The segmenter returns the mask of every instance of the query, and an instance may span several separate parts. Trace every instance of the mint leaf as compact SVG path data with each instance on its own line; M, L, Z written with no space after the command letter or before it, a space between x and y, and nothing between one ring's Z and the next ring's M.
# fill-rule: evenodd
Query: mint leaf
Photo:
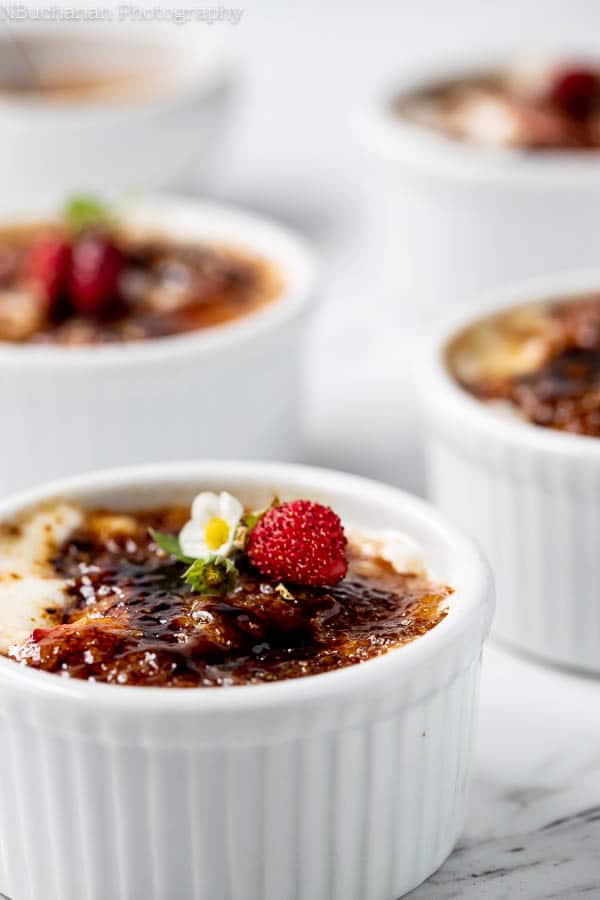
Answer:
M113 217L109 206L94 196L88 195L76 195L67 203L63 212L63 219L68 229L76 234L91 228L106 227L112 224Z
M175 557L181 561L189 564L194 562L193 558L186 556L182 551L179 539L176 535L161 532L150 527L148 530L152 538L157 545L167 553Z
M234 563L226 557L212 556L205 559L196 559L190 566L184 574L184 579L194 592L201 594L226 594L234 589L237 582L238 572Z

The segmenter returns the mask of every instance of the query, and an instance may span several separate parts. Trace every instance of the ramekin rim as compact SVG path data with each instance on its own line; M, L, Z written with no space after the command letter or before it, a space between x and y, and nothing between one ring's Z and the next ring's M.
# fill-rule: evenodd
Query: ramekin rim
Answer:
M228 460L157 463L100 470L55 481L0 499L0 518L9 518L44 500L92 489L113 489L142 482L150 484L179 483L183 479L233 474L248 478L258 473L261 480L298 479L345 489L357 489L379 495L392 493L415 518L435 525L470 569L472 590L465 603L450 610L447 616L427 633L378 657L334 671L265 684L233 686L210 689L145 687L114 685L62 678L56 674L36 671L0 655L0 684L13 685L50 697L123 710L201 711L262 709L283 704L324 699L382 683L389 675L404 671L412 673L421 666L425 667L473 621L480 618L481 626L473 656L479 653L489 631L494 606L489 565L474 542L428 503L395 487L345 472L296 464ZM464 660L465 666L472 661L470 657Z
M165 192L147 194L124 209L124 217L137 211L178 215L182 212L224 221L231 230L231 245L253 251L252 232L270 233L276 241L284 246L287 260L261 252L274 267L282 273L284 284L283 292L266 306L230 322L184 334L141 341L79 347L21 344L0 341L0 367L70 370L125 367L129 368L218 352L228 347L247 343L292 318L304 307L314 301L318 266L315 252L307 240L287 226L275 220L233 205L179 196Z
M503 311L537 301L541 303L567 298L575 293L600 290L600 269L580 269L533 277L480 294L476 304L464 305L449 314L422 343L417 382L424 403L431 402L437 410L444 410L444 416L460 421L466 417L470 425L486 432L491 437L515 448L543 454L581 460L600 467L600 439L585 435L563 432L535 425L518 417L501 416L460 386L449 370L444 358L448 344L462 329Z
M584 188L592 183L600 183L600 152L588 154L583 151L548 151L538 154L475 146L427 129L394 114L392 107L394 99L406 92L441 79L492 69L509 63L515 56L505 52L483 56L473 55L468 59L451 56L442 63L423 62L406 68L371 92L368 99L355 108L353 116L356 133L364 147L389 161L403 163L417 171L436 174L456 181L517 186L537 190Z

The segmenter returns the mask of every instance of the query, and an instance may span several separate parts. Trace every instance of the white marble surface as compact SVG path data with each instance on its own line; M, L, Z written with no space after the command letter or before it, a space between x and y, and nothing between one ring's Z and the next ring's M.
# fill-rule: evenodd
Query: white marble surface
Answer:
M409 896L417 900L472 900L567 900L578 897L600 898L600 682L536 665L496 647L489 647L484 658L479 732L469 815L466 829L458 848L438 873Z

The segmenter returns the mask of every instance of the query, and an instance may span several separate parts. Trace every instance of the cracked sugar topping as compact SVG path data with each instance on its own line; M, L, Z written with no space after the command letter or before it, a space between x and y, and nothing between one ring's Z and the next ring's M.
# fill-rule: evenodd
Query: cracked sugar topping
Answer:
M398 113L415 124L441 133L448 137L481 146L530 151L594 150L600 147L600 67L579 61L558 63L544 60L525 60L507 68L436 83L397 98L393 106Z
M461 385L480 400L517 415L533 424L557 430L600 438L600 294L591 294L560 301L526 305L489 317L466 328L449 345L447 356L449 367Z
M61 221L0 229L0 341L74 346L141 341L184 334L226 324L261 309L281 295L284 286L279 275L267 260L223 243L177 239L166 231L128 227L119 221L118 214L92 198L77 198L70 202Z
M202 493L190 508L172 507L140 512L84 511L70 504L38 511L0 534L0 650L21 664L70 677L118 684L175 687L218 686L269 682L325 672L362 662L424 635L445 617L451 589L430 579L413 540L393 531L346 534L334 511L308 500L274 504L257 512L238 508L229 494ZM282 553L281 534L291 547L286 578L274 556ZM18 611L29 580L36 578L37 589L24 615ZM260 525L260 553L252 555L252 535ZM37 529L49 537L34 547L30 536ZM45 529L57 513L64 525Z

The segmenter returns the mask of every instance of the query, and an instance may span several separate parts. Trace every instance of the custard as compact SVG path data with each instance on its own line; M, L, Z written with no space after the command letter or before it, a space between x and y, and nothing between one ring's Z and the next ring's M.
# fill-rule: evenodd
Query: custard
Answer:
M481 401L513 413L538 426L600 438L600 294L591 294L560 301L530 304L491 316L468 327L453 339L447 351L447 362L453 374L462 386Z
M72 504L60 504L34 511L0 533L0 651L24 665L69 677L117 684L174 687L206 687L270 682L326 672L359 663L412 641L436 626L445 617L451 589L435 582L415 556L413 542L398 535L391 542L396 550L390 555L390 536L350 534L347 545L348 573L337 585L316 587L276 581L260 573L241 552L233 557L240 575L234 588L222 594L198 594L181 578L186 565L159 547L149 529L176 536L190 514L186 508L172 507L140 512L85 511ZM17 616L16 609L31 587L30 601ZM32 541L31 535L46 534L46 541Z

